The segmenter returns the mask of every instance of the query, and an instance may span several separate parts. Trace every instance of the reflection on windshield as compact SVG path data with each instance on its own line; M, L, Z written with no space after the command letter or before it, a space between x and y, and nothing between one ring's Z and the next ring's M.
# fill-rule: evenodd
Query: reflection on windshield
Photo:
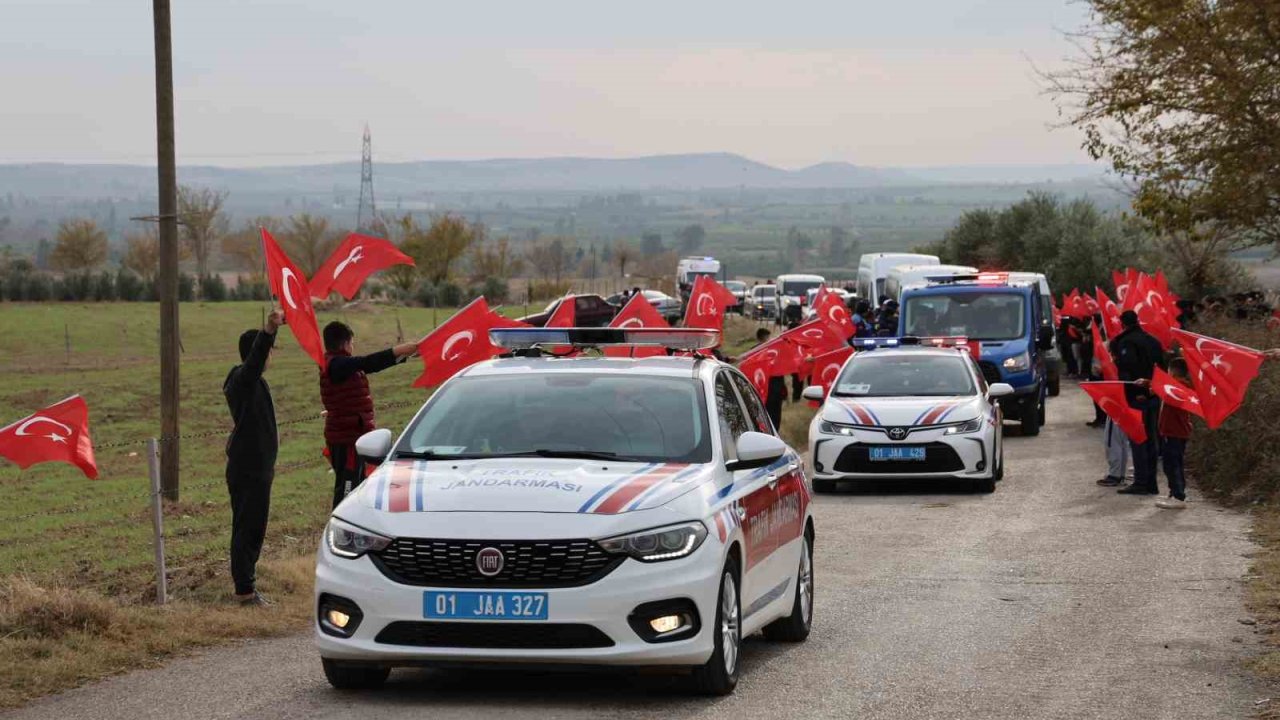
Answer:
M954 294L910 297L905 303L905 335L922 336L960 336L981 340L1009 340L1023 337L1025 325L1025 299L1021 294L1001 293L958 293Z
M866 397L941 396L973 395L975 391L969 371L962 357L925 356L913 357L905 355L881 356L870 354L851 361L836 382L834 394L838 396Z
M394 452L429 457L479 458L518 455L618 457L622 461L708 463L711 454L704 400L700 383L692 378L575 374L519 374L460 378L440 389Z

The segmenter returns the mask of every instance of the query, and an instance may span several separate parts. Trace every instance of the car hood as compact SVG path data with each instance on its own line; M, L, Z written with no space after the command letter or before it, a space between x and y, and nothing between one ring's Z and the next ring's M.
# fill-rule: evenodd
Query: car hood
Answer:
M972 419L979 414L980 397L976 396L865 398L833 396L827 399L822 410L822 419L834 423L892 427L897 426L914 427L950 423Z
M614 514L657 507L672 501L711 478L710 465L664 463L611 463L559 459L522 458L478 460L398 460L383 464L363 483L352 500L362 506L385 512L548 512Z

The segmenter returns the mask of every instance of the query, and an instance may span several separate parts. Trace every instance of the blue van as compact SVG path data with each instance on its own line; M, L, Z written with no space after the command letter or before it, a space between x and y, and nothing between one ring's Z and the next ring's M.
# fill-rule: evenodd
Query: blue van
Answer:
M987 384L1002 382L1012 386L1016 393L999 399L1005 419L1020 421L1023 435L1037 435L1044 422L1047 391L1046 357L1053 344L1053 328L1041 325L1041 296L1033 283L1011 282L1001 274L929 278L929 284L904 290L900 302L899 335L923 337L966 337L980 344L980 366Z

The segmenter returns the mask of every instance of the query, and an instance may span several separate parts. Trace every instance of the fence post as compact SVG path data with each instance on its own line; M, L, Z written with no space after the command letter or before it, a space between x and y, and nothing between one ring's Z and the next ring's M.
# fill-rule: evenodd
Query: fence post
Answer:
M157 603L162 605L167 602L167 575L166 571L163 529L163 514L160 475L158 441L154 438L148 438L147 445L148 465L150 477L150 496L151 496L155 554Z

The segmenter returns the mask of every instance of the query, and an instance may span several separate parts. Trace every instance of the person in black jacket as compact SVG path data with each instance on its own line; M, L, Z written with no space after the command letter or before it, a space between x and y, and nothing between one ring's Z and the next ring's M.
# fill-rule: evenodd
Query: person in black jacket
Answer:
M1147 436L1144 443L1131 443L1135 478L1133 483L1116 491L1122 494L1150 495L1158 493L1156 474L1159 455L1157 424L1161 402L1149 388L1131 383L1138 380L1151 380L1155 367L1165 368L1163 349L1158 340L1143 330L1134 311L1126 310L1120 317L1123 329L1110 343L1110 351L1118 371L1119 380L1129 382L1125 387L1125 394L1130 406L1141 411Z
M239 352L242 363L232 368L224 382L223 389L234 425L226 444L227 463L226 480L231 502L232 526L230 545L230 564L234 587L234 598L244 606L261 606L269 604L255 588L255 571L265 534L269 511L271 487L278 450L278 438L274 406L269 386L263 378L278 328L284 323L283 312L274 309L268 316L262 329L245 331L239 338Z

